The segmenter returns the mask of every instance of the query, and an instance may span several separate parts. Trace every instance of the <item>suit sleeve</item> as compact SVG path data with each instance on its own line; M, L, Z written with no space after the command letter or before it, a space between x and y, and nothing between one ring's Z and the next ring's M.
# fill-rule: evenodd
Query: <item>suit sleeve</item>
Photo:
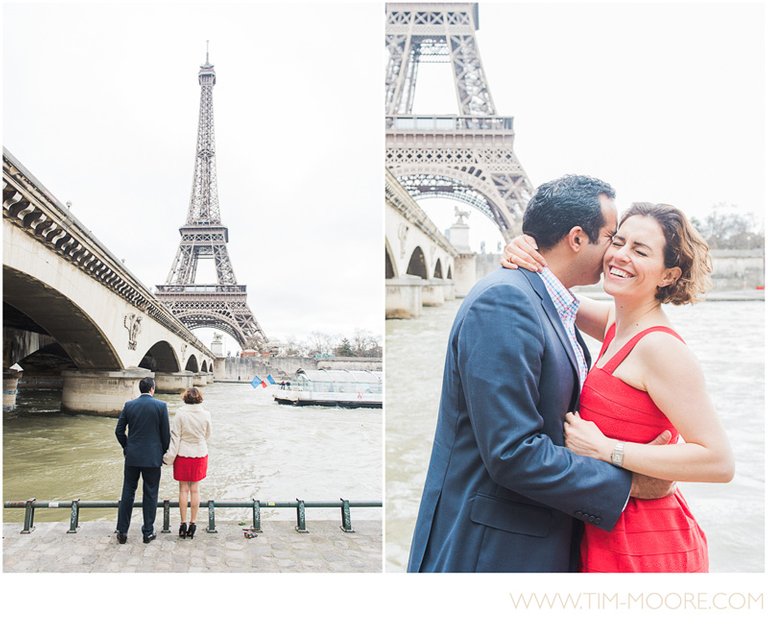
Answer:
M604 462L579 456L556 444L542 432L544 421L538 409L545 340L540 318L523 292L513 285L497 284L480 295L468 311L457 337L458 366L469 416L482 459L492 479L506 488L580 519L590 521L590 515L601 528L610 530L623 510L631 483L631 474Z
M170 441L168 448L163 457L163 463L167 465L171 465L173 464L178 453L180 438L180 417L177 415L171 428Z
M163 403L162 405L160 423L160 434L163 451L166 452L169 448L171 439L170 430L169 416L167 404Z
M124 451L126 447L127 443L127 436L125 432L127 425L127 420L125 406L120 413L115 430L115 434L117 439Z

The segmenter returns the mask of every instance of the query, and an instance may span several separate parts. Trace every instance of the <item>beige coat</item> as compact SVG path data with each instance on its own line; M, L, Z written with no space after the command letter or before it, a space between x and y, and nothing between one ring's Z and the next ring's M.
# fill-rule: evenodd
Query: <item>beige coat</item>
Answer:
M208 454L207 441L211 433L211 414L203 408L201 404L182 404L176 412L175 416L171 420L171 440L169 448L163 459L164 463L171 465L177 456L190 457L202 457Z

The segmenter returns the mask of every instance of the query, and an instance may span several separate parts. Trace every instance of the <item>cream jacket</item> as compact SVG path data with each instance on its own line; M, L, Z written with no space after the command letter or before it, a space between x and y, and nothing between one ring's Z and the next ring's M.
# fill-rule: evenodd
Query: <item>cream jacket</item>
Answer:
M171 420L171 440L169 448L163 459L164 463L171 465L177 456L190 457L202 457L208 454L207 441L211 433L211 414L203 408L201 404L182 404L176 412L175 416Z

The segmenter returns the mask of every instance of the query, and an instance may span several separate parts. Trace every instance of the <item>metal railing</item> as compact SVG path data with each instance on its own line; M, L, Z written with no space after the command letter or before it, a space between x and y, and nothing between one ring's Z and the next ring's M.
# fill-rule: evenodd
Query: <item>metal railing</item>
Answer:
M215 522L215 508L243 508L252 510L252 522L251 531L261 532L261 508L296 508L297 522L295 529L298 533L308 533L306 526L306 508L341 508L341 527L342 532L353 533L351 522L351 507L382 507L382 501L351 501L347 499L336 501L305 501L298 498L294 501L268 501L264 502L254 499L247 501L201 501L200 508L207 507L208 515L207 533L217 533ZM67 534L76 533L79 526L79 511L83 509L118 508L120 501L82 501L75 499L70 502L60 501L40 501L33 498L23 501L6 501L3 507L7 509L25 509L24 524L21 534L28 534L34 531L34 515L36 509L47 509L70 508L70 527ZM165 499L158 502L158 508L163 508L163 524L162 533L170 533L170 508L179 508L179 503ZM134 501L133 509L142 507L142 501Z
M442 115L398 115L384 117L387 130L400 131L449 132L467 130L482 130L511 131L513 127L513 117L491 116L464 116Z

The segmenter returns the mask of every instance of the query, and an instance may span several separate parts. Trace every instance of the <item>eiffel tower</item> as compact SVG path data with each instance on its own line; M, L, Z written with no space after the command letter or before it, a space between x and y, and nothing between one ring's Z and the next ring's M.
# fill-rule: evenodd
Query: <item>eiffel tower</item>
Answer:
M439 197L462 201L480 210L495 222L507 241L519 231L521 216L534 189L513 150L513 117L498 117L483 69L475 34L479 27L478 3L386 3L386 45L389 55L386 73L386 166L413 198ZM459 116L416 116L412 114L414 95L420 63L442 63L451 63L459 110Z
M223 331L233 337L242 348L263 348L268 340L247 304L246 286L237 283L227 249L228 229L221 223L216 176L212 91L216 81L216 75L206 50L206 61L200 68L198 75L201 92L196 156L192 190L186 224L180 228L181 241L165 284L156 286L156 296L170 311L190 329L208 327ZM214 259L217 278L216 284L195 284L198 260Z

